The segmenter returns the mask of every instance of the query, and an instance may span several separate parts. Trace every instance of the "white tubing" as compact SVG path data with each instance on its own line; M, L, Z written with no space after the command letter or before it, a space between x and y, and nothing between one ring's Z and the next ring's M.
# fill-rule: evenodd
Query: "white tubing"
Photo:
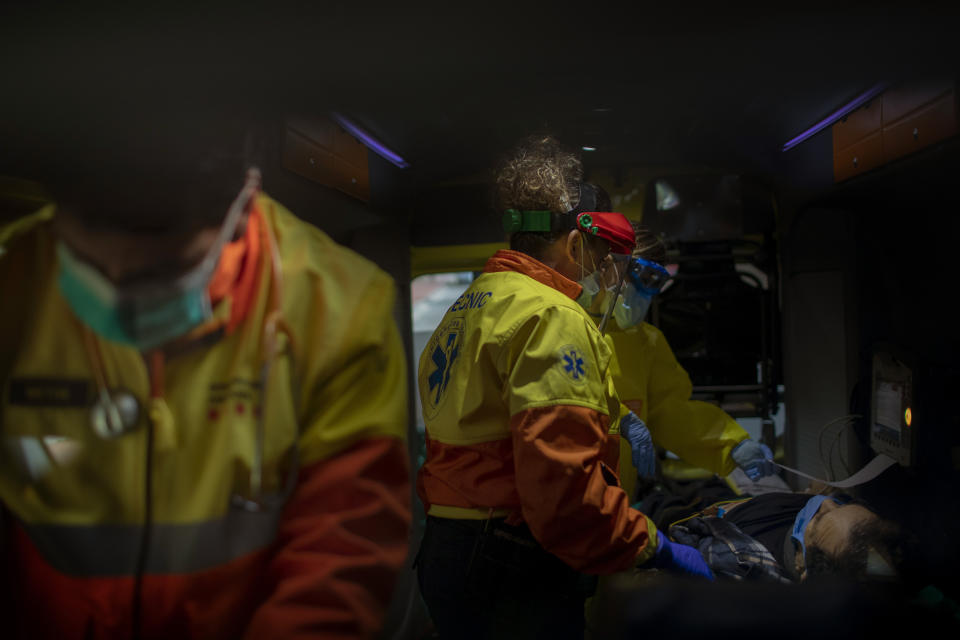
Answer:
M809 475L798 470L775 463L776 466L795 475L837 488L850 488L863 484L872 480L884 471L894 464L896 464L896 460L884 454L878 454L861 469L846 479L832 482Z

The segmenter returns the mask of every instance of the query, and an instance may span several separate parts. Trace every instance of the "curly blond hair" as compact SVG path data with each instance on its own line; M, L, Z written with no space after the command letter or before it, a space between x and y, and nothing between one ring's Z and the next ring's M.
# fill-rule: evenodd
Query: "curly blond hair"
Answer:
M495 183L499 209L549 210L559 213L565 212L576 206L579 195L578 185L583 176L583 166L579 157L561 145L557 139L549 135L535 135L525 139L512 150L496 172Z

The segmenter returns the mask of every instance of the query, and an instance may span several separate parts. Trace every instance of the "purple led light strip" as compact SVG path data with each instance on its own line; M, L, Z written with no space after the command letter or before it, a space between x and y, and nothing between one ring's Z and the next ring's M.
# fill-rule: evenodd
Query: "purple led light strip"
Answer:
M878 95L886 88L886 84L878 84L867 91L858 96L853 100L784 144L782 150L784 152L788 151L841 119L850 113L871 100Z
M368 148L394 165L400 168L406 168L410 166L402 157L385 146L347 118L338 113L331 113L331 117L342 127L349 133L355 137Z

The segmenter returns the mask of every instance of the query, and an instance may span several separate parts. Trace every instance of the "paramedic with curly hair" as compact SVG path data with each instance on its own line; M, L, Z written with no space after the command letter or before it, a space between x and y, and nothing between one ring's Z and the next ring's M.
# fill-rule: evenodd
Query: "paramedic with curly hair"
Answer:
M483 272L447 311L419 359L418 385L426 426L427 456L418 478L418 491L429 516L417 563L420 589L441 637L552 638L583 637L583 606L597 576L641 565L712 577L697 550L670 542L643 513L631 508L618 479L620 407L608 369L611 353L586 309L609 283L621 277L619 256L628 257L634 245L634 230L622 214L596 211L596 188L582 181L581 161L550 137L530 138L512 152L497 174L496 187L511 250L500 250L488 260Z

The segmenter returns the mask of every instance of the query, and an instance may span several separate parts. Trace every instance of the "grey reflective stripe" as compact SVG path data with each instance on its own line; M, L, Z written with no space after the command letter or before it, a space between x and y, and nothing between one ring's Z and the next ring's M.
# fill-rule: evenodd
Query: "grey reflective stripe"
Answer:
M270 545L275 539L281 508L254 512L232 508L223 518L192 524L154 524L151 528L146 570L148 574L188 573L213 568ZM131 575L135 572L137 554L142 535L142 527L138 525L94 525L88 526L21 523L26 532L48 563L62 573L82 577Z

